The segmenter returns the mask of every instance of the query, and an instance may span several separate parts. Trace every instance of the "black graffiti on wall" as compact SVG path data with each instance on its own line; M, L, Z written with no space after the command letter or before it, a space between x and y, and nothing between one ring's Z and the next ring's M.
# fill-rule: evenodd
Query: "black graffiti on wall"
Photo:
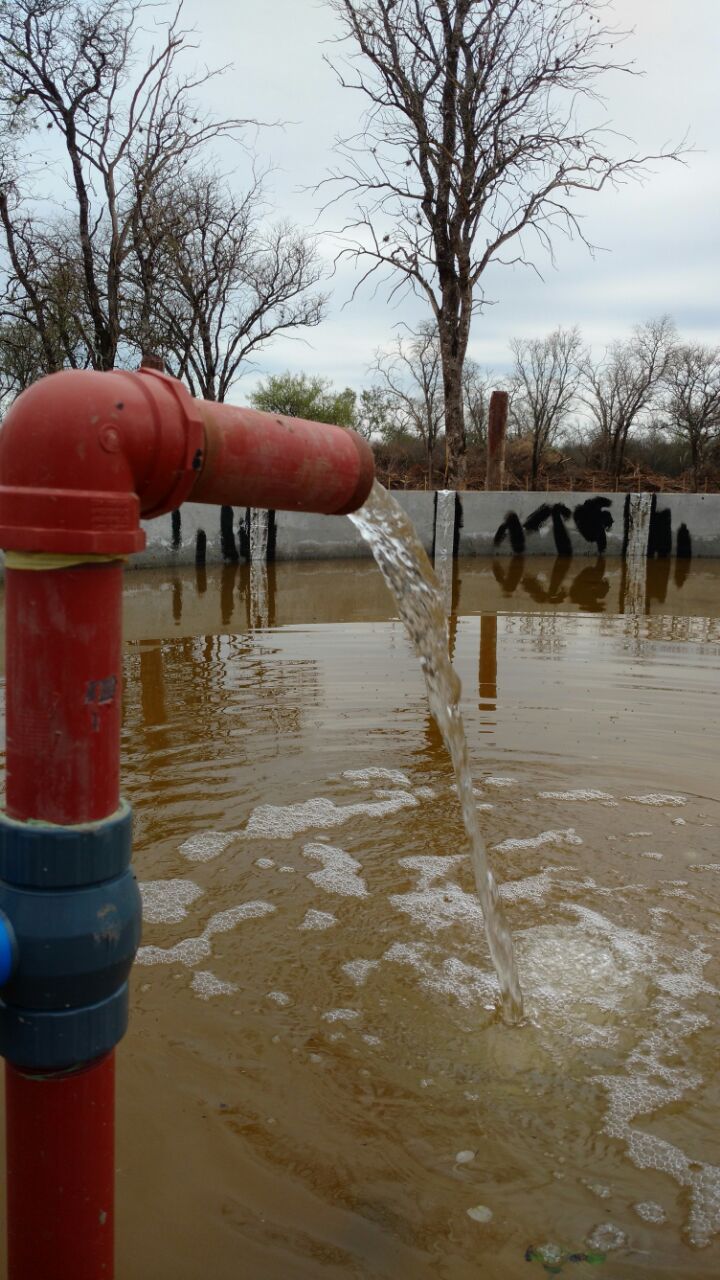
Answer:
M603 555L607 548L607 535L615 522L611 512L612 500L602 494L587 499L572 509L562 503L542 503L523 522L515 511L509 511L494 535L494 547L500 547L507 537L514 555L523 555L527 545L527 536L537 533L549 522L552 526L555 549L558 556L571 557L574 551L567 525L571 520L580 536L590 545L594 544L598 555ZM664 559L671 556L673 543L672 510L668 507L658 511L657 495L652 494L648 528L647 557ZM679 525L675 541L675 554L680 559L690 559L692 555L692 538L685 522ZM624 534L622 554L626 554L628 542L630 513L630 495L626 495L624 503Z
M601 495L586 500L576 506L572 511L562 503L544 503L533 511L522 524L516 512L509 512L495 534L494 545L501 546L507 534L514 554L522 554L526 548L526 533L535 533L551 520L557 555L572 556L572 546L566 523L572 518L576 528L585 541L596 546L598 554L603 554L607 547L607 531L613 526L613 517L608 509L612 505L610 499Z

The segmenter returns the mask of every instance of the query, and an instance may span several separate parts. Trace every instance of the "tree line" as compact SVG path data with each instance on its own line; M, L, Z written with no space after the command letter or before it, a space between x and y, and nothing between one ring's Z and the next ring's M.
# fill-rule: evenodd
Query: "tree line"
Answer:
M645 469L689 471L692 488L699 489L720 459L720 348L682 341L670 317L664 316L636 326L629 337L612 343L598 360L593 357L578 328L558 328L541 338L511 340L509 371L501 378L469 359L464 365L463 386L468 451L484 466L489 398L493 389L507 390L509 399L508 431L511 444L524 446L526 481L534 489L550 457L568 459L605 476L612 487L621 481L628 461L628 446L635 446L635 463L641 456ZM443 467L444 407L438 334L428 326L417 333L398 336L391 348L378 351L368 372L373 384L358 394L348 388L339 393L321 379L287 373L262 381L252 400L258 408L333 422L358 429L381 449L388 447L407 464L420 452L427 486L447 483Z
M220 71L192 70L195 36L182 26L182 5L153 0L0 0L0 407L40 375L67 367L107 370L151 352L203 399L225 400L250 362L278 333L300 334L320 324L329 300L316 240L269 208L269 173L247 141L262 123L245 117L217 117L203 108L203 92ZM327 0L337 22L338 51L332 62L340 84L360 91L368 107L353 137L337 141L334 167L317 185L323 208L343 210L340 254L360 265L359 284L383 278L391 295L408 289L428 305L429 323L377 357L372 386L357 398L355 421L379 438L418 435L426 450L428 472L455 486L465 483L467 456L482 436L489 380L467 356L472 326L484 305L483 278L492 262L532 264L562 232L586 241L576 197L645 174L651 161L683 160L683 145L651 155L616 153L618 135L593 114L608 73L636 73L619 55L625 33L609 21L600 0ZM629 436L677 365L669 322L651 322L576 379L580 338L571 330L517 349L512 418L517 430L532 431L534 476L582 388L609 470L619 474ZM219 168L218 145L234 145L250 176L243 185ZM693 464L700 470L709 426L694 429Z

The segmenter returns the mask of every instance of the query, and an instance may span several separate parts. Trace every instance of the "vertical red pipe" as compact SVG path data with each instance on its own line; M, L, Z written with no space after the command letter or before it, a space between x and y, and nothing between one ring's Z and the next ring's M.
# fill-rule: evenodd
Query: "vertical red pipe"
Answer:
M52 570L7 569L6 582L7 812L17 820L43 819L60 825L104 819L117 810L119 802L119 743L121 704L121 622L122 564L115 562ZM8 1280L110 1280L113 1274L114 1180L114 1054L67 1073L28 1073L6 1064L8 1250Z

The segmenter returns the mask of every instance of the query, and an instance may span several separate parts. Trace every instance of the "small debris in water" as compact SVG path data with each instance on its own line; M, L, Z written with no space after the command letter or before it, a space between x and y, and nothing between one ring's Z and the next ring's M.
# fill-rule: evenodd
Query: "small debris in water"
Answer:
M467 1209L466 1212L473 1220L483 1224L491 1221L493 1217L493 1212L489 1207L482 1205L478 1205Z
M330 928L337 923L336 917L330 913L320 911L313 909L309 909L298 928L304 930L322 930Z

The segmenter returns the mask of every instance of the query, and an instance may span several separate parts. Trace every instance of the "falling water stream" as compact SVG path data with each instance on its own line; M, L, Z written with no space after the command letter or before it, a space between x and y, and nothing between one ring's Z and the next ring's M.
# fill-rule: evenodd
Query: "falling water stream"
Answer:
M410 520L389 493L376 481L365 505L350 517L370 547L387 584L393 594L403 622L419 659L427 690L429 705L453 764L464 825L469 839L471 860L491 956L499 980L503 1018L509 1025L517 1024L523 1017L523 1004L511 934L506 921L478 820L464 724L459 707L461 684L449 658L445 610L439 584Z

